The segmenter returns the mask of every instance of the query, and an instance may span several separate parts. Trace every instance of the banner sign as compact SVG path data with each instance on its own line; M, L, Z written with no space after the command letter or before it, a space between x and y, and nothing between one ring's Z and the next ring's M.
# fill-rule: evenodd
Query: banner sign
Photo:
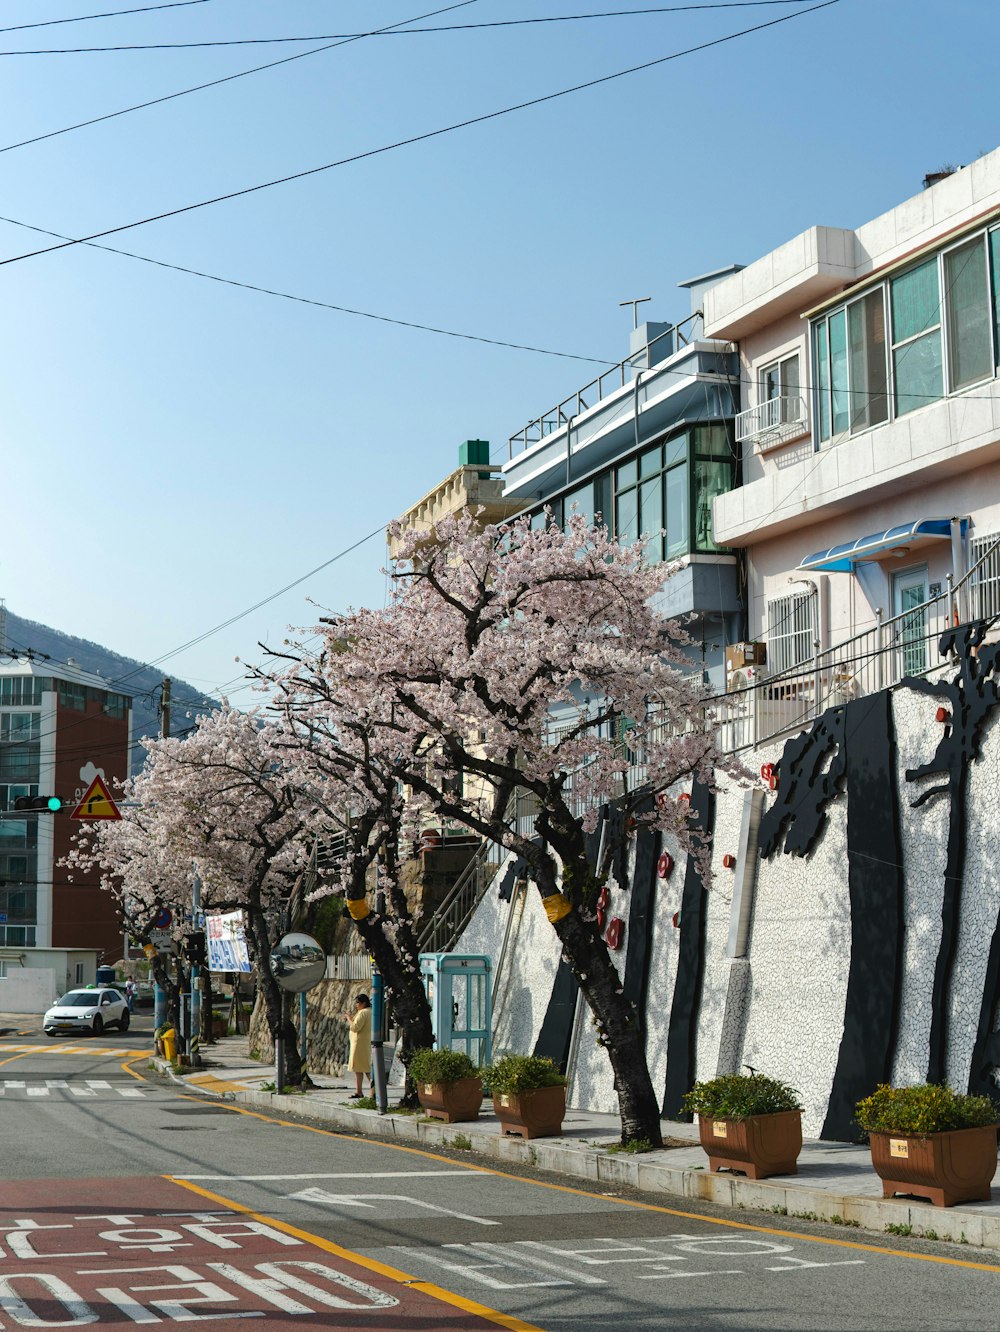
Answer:
M238 912L216 915L206 915L205 920L209 970L213 972L251 972L251 967L244 929L242 912Z

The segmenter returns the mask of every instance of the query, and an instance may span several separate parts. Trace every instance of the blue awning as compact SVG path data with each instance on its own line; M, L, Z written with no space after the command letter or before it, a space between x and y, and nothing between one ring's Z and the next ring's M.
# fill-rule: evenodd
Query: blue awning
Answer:
M895 526L887 530L862 537L807 556L798 566L800 570L827 572L852 572L859 562L875 558L895 547L904 546L916 540L950 539L952 518L931 518ZM963 533L967 525L967 519L961 519Z

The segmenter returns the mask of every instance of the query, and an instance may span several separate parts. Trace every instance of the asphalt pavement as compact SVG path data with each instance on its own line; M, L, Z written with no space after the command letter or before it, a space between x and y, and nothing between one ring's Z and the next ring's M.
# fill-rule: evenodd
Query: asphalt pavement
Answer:
M660 1151L638 1154L611 1150L619 1143L620 1125L616 1116L568 1108L561 1136L527 1141L503 1136L487 1100L476 1122L448 1125L417 1115L357 1108L349 1098L355 1079L310 1074L315 1086L305 1092L278 1094L274 1089L275 1068L251 1060L245 1035L218 1039L203 1050L203 1068L178 1074L166 1061L156 1060L161 1069L203 1094L333 1124L342 1130L412 1143L426 1149L455 1147L583 1180L706 1201L735 1209L750 1209L820 1221L884 1233L890 1225L899 1233L951 1241L964 1245L1000 1249L1000 1169L994 1179L992 1200L942 1209L906 1196L883 1200L881 1181L873 1170L867 1145L804 1140L796 1174L756 1182L729 1172L709 1173L695 1124L663 1121L663 1135L672 1145ZM402 1086L389 1086L390 1107L400 1099Z

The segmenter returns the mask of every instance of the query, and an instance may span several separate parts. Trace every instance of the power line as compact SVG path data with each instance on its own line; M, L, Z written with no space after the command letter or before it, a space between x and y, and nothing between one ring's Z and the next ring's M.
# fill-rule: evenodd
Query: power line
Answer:
M477 2L477 0L457 0L457 2L356 37L334 42L196 85L38 135L1 147L0 153L11 151L53 138L192 94L229 83L256 73L272 69L345 45L368 36L374 36L408 24L455 10Z
M111 246L86 241L80 243L92 248L228 286L378 322L452 338L561 358L588 362L609 366L617 363L605 359L570 353L448 329L415 321L392 317L290 293L248 282L229 278ZM61 233L1 215L0 221L45 235L67 240L72 240Z
M211 0L170 0L170 3L160 3L143 7L112 11L66 18L44 20L0 28L0 34L99 19L145 13L209 3Z
M404 36L480 30L603 19L636 17L686 12L796 4L805 4L808 0L715 0L715 2L651 7L629 10L612 10L562 15L488 21L478 23L441 25L401 29L397 27L370 32L335 33L235 39L219 39L182 42L138 43L88 47L24 49L17 51L0 51L0 57L102 53L159 50L177 50L337 40L351 40L371 36ZM185 0L186 3L201 3L205 0ZM19 29L0 29L0 33ZM77 20L56 20L63 23ZM47 26L34 24L23 27Z
M1 266L97 240L158 221L186 214L200 209L293 182L435 138L455 131L491 121L515 112L551 102L560 98L608 83L779 25L837 4L841 0L820 0L808 8L621 70L515 104L354 154L331 162L170 210L38 250L9 257L0 261Z

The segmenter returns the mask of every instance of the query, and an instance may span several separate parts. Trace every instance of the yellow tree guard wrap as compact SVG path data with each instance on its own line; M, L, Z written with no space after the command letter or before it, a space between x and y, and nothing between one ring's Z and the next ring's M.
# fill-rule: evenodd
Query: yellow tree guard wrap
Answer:
M369 913L369 907L366 898L359 899L347 899L347 906L349 914L353 920L358 921L365 919Z
M557 893L544 897L543 902L544 910L550 923L554 924L565 917L572 909L572 904L561 894Z

